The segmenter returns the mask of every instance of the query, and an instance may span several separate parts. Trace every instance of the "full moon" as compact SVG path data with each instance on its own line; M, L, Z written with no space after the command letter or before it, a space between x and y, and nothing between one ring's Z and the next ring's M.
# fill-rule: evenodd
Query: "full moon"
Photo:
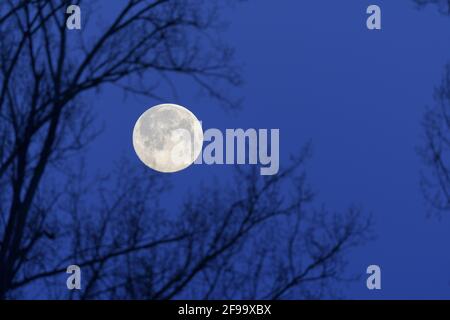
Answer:
M153 169L160 172L176 172L184 169L191 165L199 155L201 151L203 142L203 133L201 124L194 114L184 107L174 104L161 104L150 108L142 114L136 122L133 132L133 146L136 153L139 158L144 164Z

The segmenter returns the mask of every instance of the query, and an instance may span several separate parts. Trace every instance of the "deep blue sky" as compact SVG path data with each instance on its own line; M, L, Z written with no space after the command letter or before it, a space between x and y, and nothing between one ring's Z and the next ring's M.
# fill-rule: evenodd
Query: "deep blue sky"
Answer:
M426 105L432 103L433 89L440 81L444 66L450 59L450 18L438 14L436 8L418 11L411 0L344 0L308 1L288 0L278 2L262 0L245 2L222 14L231 25L223 38L236 49L237 60L242 62L245 84L238 92L244 97L243 110L235 114L225 112L215 101L197 98L197 88L183 81L178 102L191 109L203 123L204 127L231 128L280 128L282 161L299 149L302 143L312 139L314 152L308 168L310 182L318 192L318 204L324 203L335 210L343 210L352 203L357 203L373 214L377 239L350 255L349 271L354 275L362 275L362 280L340 288L348 298L450 298L450 217L427 218L427 209L419 189L419 173L422 167L414 149L421 143L421 118ZM89 158L93 168L109 169L103 162L120 158L123 154L137 162L131 143L131 135L134 123L140 114L156 102L143 99L123 99L117 90L104 90L93 104L107 128L89 150ZM225 179L233 170L226 166L194 166L170 177L181 197L184 190L206 181L212 176ZM382 290L377 292L365 288L365 268L371 264L379 264L382 270ZM379 4L382 10L382 31L368 31L365 25L366 7L371 4Z

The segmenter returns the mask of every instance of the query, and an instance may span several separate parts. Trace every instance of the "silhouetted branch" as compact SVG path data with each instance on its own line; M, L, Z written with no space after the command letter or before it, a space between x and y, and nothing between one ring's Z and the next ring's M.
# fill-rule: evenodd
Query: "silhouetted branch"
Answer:
M98 37L90 38L84 33L80 33L80 41L68 41L65 10L69 4L77 4L83 7L83 14L88 16L89 4L83 1L53 0L49 1L39 0L30 1L8 0L0 3L0 33L2 40L0 47L0 179L3 204L0 213L0 299L11 289L12 284L16 283L25 261L39 252L42 258L46 254L39 249L45 238L45 226L51 219L51 212L41 213L41 230L36 229L30 234L26 233L29 224L37 213L33 208L45 178L45 174L69 155L80 150L98 134L90 113L81 102L84 93L108 83L120 84L144 76L160 81L172 73L219 79L220 83L212 92L220 92L222 85L237 85L240 77L232 63L232 56L226 47L207 46L205 42L214 37L206 36L214 31L214 5L208 1L156 1L130 0L120 10L110 25L105 28ZM35 271L35 278L47 271Z
M450 0L413 0L418 6L423 7L430 4L435 5L437 5L440 11L441 12L445 14L450 14Z
M434 209L446 211L450 209L450 134L450 65L448 65L445 70L444 76L441 84L435 91L435 104L428 108L423 119L424 135L424 145L418 150L430 172L426 171L422 172L421 186L426 199L431 204Z

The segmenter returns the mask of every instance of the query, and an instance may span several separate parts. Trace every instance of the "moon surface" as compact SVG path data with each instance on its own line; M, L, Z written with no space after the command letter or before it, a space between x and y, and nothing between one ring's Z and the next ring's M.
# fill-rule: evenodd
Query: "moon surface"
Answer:
M166 173L179 171L184 169L191 165L199 155L201 151L203 142L203 132L200 121L196 118L194 114L184 107L174 104L161 104L150 108L142 114L136 122L133 132L133 146L137 155L142 162L149 167L157 171Z

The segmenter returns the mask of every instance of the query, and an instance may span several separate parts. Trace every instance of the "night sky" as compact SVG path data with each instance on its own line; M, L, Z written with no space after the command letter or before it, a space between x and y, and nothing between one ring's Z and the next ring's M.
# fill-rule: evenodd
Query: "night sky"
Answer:
M376 239L350 253L348 275L361 276L360 280L344 285L340 288L346 298L402 298L450 298L450 216L430 217L419 187L420 171L425 169L416 151L422 140L421 120L426 106L433 103L433 89L439 84L445 65L450 59L450 18L439 14L434 6L419 11L411 0L382 1L348 0L288 1L248 1L224 10L221 17L230 23L222 39L236 49L236 61L242 64L243 86L232 93L243 97L242 110L230 112L211 99L199 95L198 88L186 79L178 80L178 97L167 96L166 102L178 103L190 109L203 123L203 128L279 128L281 165L307 141L312 140L314 154L307 166L309 181L318 194L316 205L324 204L335 211L344 211L350 204L357 204L373 215ZM122 93L107 86L91 103L106 131L88 148L87 155L92 171L111 169L115 161L125 157L137 165L142 165L134 153L131 141L133 126L140 114L160 101L132 97L124 98ZM167 176L174 187L170 195L182 201L188 189L194 190L201 183L209 183L214 177L220 180L227 179L233 171L232 166L217 166L195 165L181 172ZM369 31L366 27L366 8L371 4L380 5L382 12L382 31ZM382 273L382 290L369 291L366 287L366 267L371 264L380 265ZM114 14L115 7L111 7L101 15ZM177 202L171 202L169 211L176 210Z

